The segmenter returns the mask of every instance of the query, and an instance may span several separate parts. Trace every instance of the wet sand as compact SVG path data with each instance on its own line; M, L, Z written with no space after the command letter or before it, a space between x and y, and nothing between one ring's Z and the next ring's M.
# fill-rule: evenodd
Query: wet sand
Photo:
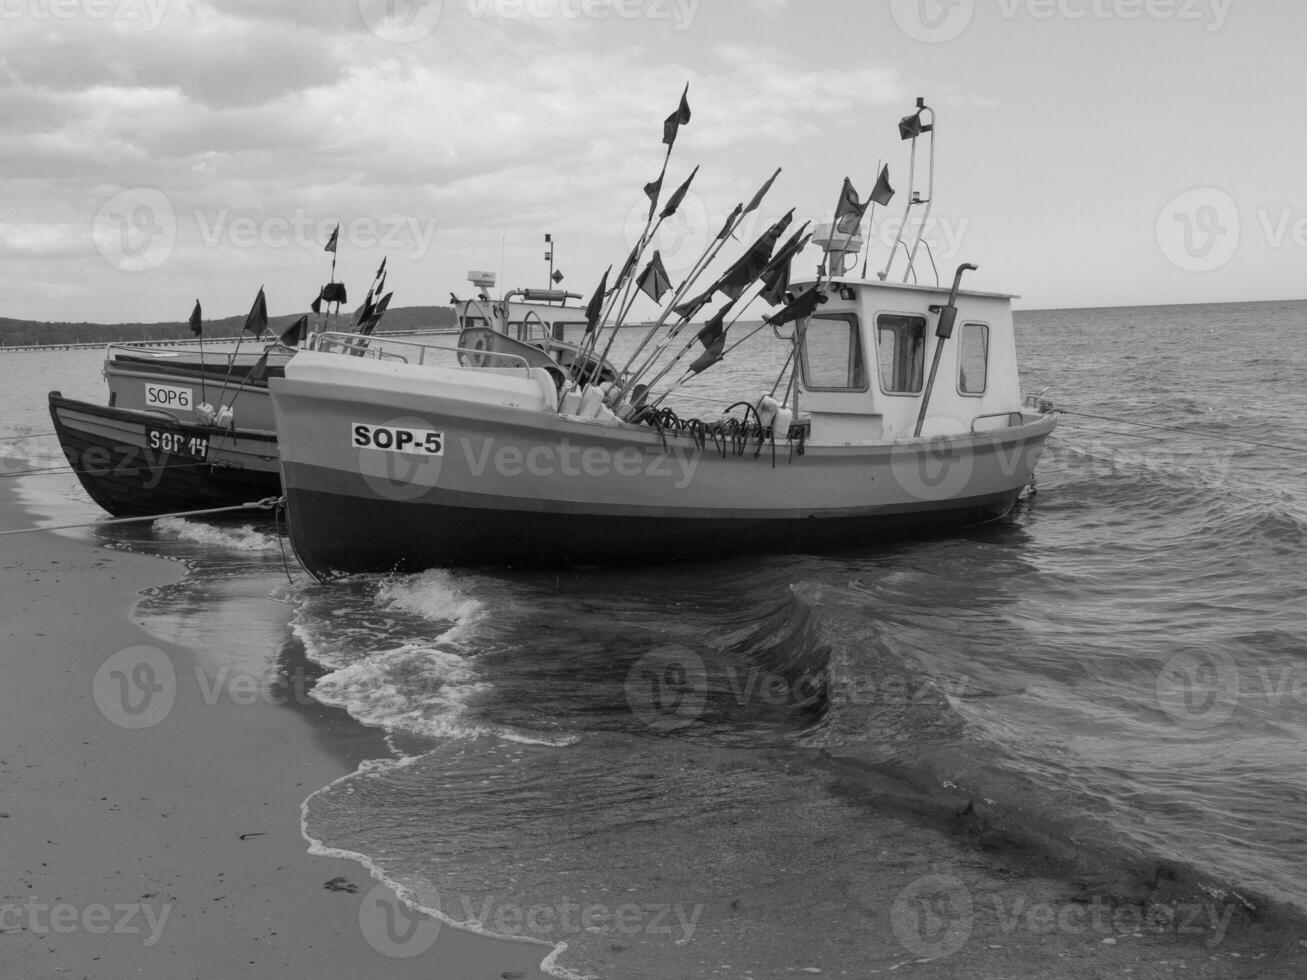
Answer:
M131 619L139 590L177 580L186 570L179 564L103 548L89 531L77 537L42 532L0 538L0 870L0 977L150 978L305 977L539 978L548 947L490 940L413 916L357 862L309 855L300 827L300 806L307 794L354 769L361 759L390 755L379 735L332 709L313 710L313 717L237 691L214 693L196 678L192 654L150 636ZM0 531L34 524L9 487L0 483Z

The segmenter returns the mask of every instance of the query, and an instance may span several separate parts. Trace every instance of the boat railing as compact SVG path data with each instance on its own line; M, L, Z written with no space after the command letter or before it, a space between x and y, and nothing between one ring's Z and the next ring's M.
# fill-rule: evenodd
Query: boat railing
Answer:
M518 355L470 348L430 344L389 338L363 337L356 334L327 332L311 336L308 345L309 349L328 353L335 352L352 355L399 361L406 364L415 363L420 366L428 363L428 356L435 353L462 355L485 360L495 360L495 364L473 365L477 366L529 370L530 366L526 359ZM409 356L387 349L393 346L405 348Z
M1007 421L1007 427L1018 427L1023 424L1024 420L1023 412L1017 411L1006 411L979 415L972 419L971 426L971 431L974 435L977 431L976 425L983 420L988 419L1005 418Z

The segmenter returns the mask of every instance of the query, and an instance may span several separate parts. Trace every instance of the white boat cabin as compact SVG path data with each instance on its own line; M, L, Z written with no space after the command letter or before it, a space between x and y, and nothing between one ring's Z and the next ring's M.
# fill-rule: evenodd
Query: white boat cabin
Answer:
M930 396L920 438L986 431L1021 424L1021 398L1009 295L961 290L956 299L957 314L952 336L945 340L933 387L928 386L938 338L939 309L949 302L949 288L840 278L823 285L827 298L801 326L799 333L796 422L809 422L811 444L857 445L913 439L928 387ZM797 283L796 295L812 286Z

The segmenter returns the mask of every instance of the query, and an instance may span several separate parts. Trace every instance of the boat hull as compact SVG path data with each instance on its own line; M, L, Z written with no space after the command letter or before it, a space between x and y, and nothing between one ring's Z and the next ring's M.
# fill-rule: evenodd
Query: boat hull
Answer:
M329 355L302 355L271 387L292 541L304 566L315 575L453 566L549 566L646 563L750 552L807 550L897 538L990 520L1006 515L1029 482L1054 418L1013 414L1014 426L975 434L889 444L823 446L698 444L686 434L660 433L646 426L613 426L543 410L533 403L528 382L486 377L482 397L475 372L428 372L417 391L407 368L381 365L332 366ZM408 432L406 452L394 450L400 432ZM413 451L426 439L430 452Z
M136 517L240 505L280 495L280 480L274 431L230 430L181 423L161 414L106 407L69 399L54 391L49 396L50 412L61 447L85 491L98 505L116 517Z

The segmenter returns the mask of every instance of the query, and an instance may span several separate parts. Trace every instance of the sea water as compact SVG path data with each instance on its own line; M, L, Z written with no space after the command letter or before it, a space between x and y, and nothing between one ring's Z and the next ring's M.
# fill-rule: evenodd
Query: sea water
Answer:
M987 814L1014 852L1094 861L1105 870L1159 868L1248 907L1307 908L1307 560L1307 354L1300 342L1307 302L1029 312L1017 315L1023 386L1068 408L1038 469L1038 492L1007 521L931 539L822 555L765 556L655 568L551 572L445 570L317 585L293 567L272 524L217 525L177 519L95 532L102 541L188 560L191 576L146 598L139 612L154 631L195 649L211 669L235 665L281 684L287 662L312 662L311 698L388 733L390 752L305 800L304 831L317 849L354 853L449 922L540 941L554 972L610 976L736 974L779 976L815 963L870 970L897 962L868 946L869 925L885 915L860 903L869 877L886 873L885 815L910 828L963 803ZM38 465L60 462L44 413L46 389L102 400L98 351L0 355L4 436ZM738 381L741 398L757 399L784 358L743 349L698 383ZM60 502L60 516L97 514L67 473L20 477L32 499ZM902 880L940 872L906 828L894 864Z

